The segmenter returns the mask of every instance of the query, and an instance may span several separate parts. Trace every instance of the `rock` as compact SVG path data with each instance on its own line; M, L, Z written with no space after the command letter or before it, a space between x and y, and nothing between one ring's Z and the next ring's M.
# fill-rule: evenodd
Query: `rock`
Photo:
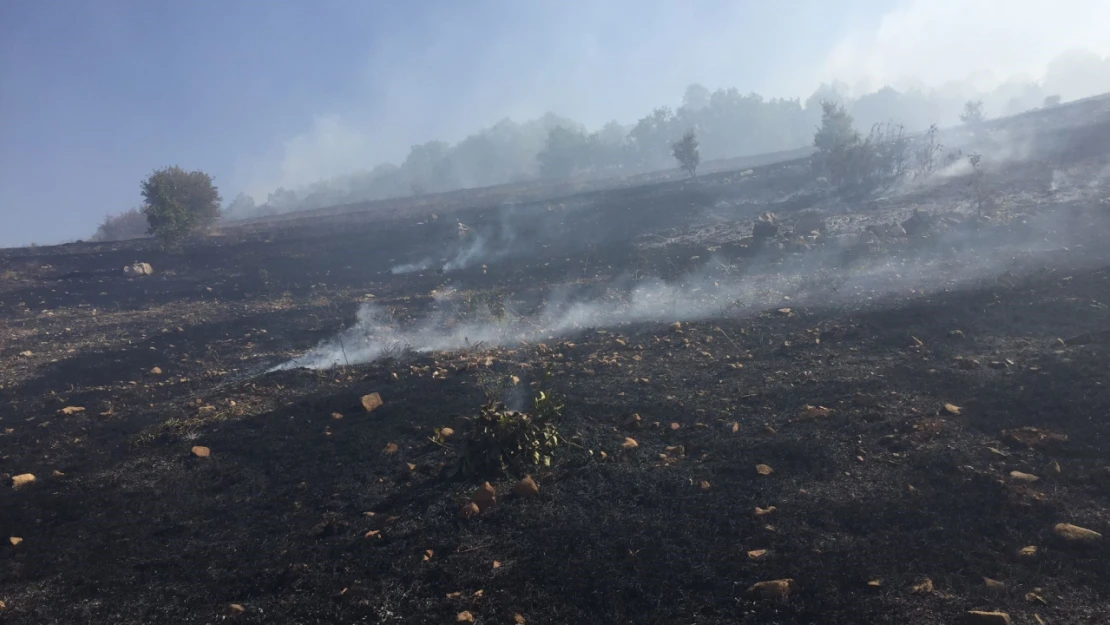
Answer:
M1002 434L1008 442L1033 448L1047 447L1055 443L1060 443L1068 441L1067 435L1060 434L1034 427L1027 426L1010 430L1004 430Z
M747 556L752 560L758 560L763 558L769 552L765 549L757 549L755 550L751 550L747 552Z
M710 482L705 480L699 481L698 490L701 492L708 492L713 488Z
M13 536L9 538L9 541L12 546L17 546L23 542L23 538Z
M162 375L163 371L158 367L156 366L151 369L149 373L152 375Z
M496 490L489 482L485 482L474 494L471 499L479 508L482 512L496 504Z
M1084 542L1094 542L1102 539L1102 535L1092 530L1066 523L1059 523L1054 528L1055 534L1066 541L1079 543Z
M86 409L84 407L74 406L66 406L59 411L59 413L68 416L85 412Z
M987 446L989 447L983 447L982 454L985 458L993 460L1000 460L1008 457L1008 454L996 448Z
M1018 555L1022 557L1032 557L1036 555L1038 551L1037 546L1032 545L1021 548L1018 552Z
M383 405L383 401L379 393L375 392L361 397L361 404L365 411L369 413L374 411Z
M1000 590L1005 589L1006 585L1003 582L989 578L985 577L983 579L986 587L993 590Z
M148 263L142 262L140 263L134 263L131 265L124 267L124 274L132 276L145 276L152 275L153 271L152 266Z
M468 611L463 611L458 613L456 617L456 623L473 623L475 619L473 615Z
M760 216L753 224L752 236L756 239L769 239L778 236L779 228L776 216L772 213L767 212Z
M440 437L445 439L450 437L455 434L455 430L449 427L444 427L439 430Z
M967 625L1012 625L1011 617L1006 613L1000 612L991 612L972 610L965 613L964 622Z
M396 454L399 450L398 444L390 442L383 448L383 453L387 455L391 455Z
M516 613L518 614L514 614L513 620L515 625L525 625L526 621L522 614Z
M1030 483L1038 481L1040 477L1030 474L1021 472L1016 470L1009 473L1010 477L1016 481Z
M477 504L473 502L469 502L460 509L459 516L465 519L472 518L480 514L481 510Z
M819 213L815 211L808 211L800 214L794 225L793 232L795 236L808 236L814 233L824 234L827 230L826 222L823 216Z
M772 505L766 508L755 507L755 516L765 516L773 513L777 511L776 507Z
M925 234L932 230L936 221L930 214L915 208L914 212L907 220L903 221L901 225L906 234L910 236L917 236Z
M630 428L639 426L642 420L641 416L638 414L633 414L624 421L624 425Z
M26 474L20 474L12 477L12 485L14 489L20 489L34 482L37 478L32 474L28 473Z
M204 446L192 446L191 451L192 455L199 458L205 458L209 457L211 453L209 448Z
M539 493L539 486L530 475L527 475L513 486L513 493L519 497L528 497L536 495Z
M242 614L246 612L246 608L240 604L233 603L228 606L226 612L229 617L233 617Z
M956 416L960 415L961 411L960 407L950 403L945 403L943 407L944 413L951 415Z
M773 473L773 469L769 465L763 464L757 464L755 468L758 475L764 476L768 476Z
M925 594L929 594L934 592L934 584L930 578L924 578L920 583L916 584L911 588L914 593Z
M626 437L622 443L621 448L625 450L632 450L638 448L638 442L630 437Z
M793 579L788 578L768 581L759 582L749 587L748 592L750 594L766 600L774 600L781 601L786 599L797 590L797 585Z
M21 352L18 354L22 357L31 357L35 354L32 351L28 350Z

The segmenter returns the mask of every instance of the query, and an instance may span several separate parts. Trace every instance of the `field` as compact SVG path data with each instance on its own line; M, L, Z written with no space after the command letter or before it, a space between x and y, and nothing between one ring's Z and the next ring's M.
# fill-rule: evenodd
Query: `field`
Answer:
M1110 543L1057 524L1110 533L1110 246L1110 99L1104 97L995 122L983 147L984 176L958 165L865 202L834 201L803 159L674 180L535 197L510 205L477 200L386 211L350 210L231 226L176 253L162 253L151 241L0 250L0 623L678 623L824 624L961 622L970 611L1003 612L1018 623L1110 623ZM488 477L451 474L487 400L530 411L540 390L562 403L553 462ZM497 504L468 519L459 512L486 479L497 489ZM751 588L759 582L793 579L784 597ZM752 238L765 212L775 213L777 232ZM512 493L525 471L536 479L538 495ZM136 261L152 265L151 276L124 273ZM384 404L369 412L360 400L373 392Z

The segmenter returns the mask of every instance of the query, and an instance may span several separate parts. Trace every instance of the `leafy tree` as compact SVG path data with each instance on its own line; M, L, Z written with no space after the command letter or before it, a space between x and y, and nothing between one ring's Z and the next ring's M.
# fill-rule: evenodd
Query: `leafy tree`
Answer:
M859 133L853 128L853 121L843 104L831 101L825 101L821 102L822 110L822 123L814 137L814 146L824 154L841 148L859 143L860 139Z
M148 224L145 214L138 208L133 208L116 215L107 215L91 239L95 241L117 241L145 237L148 232Z
M694 130L690 129L685 132L680 140L676 142L672 145L672 154L679 163L681 167L687 171L691 177L696 176L696 170L700 162L700 157L698 141Z
M256 209L255 199L251 196L241 192L234 199L225 210L226 214L242 217L248 216L254 213Z
M965 124L972 127L982 124L985 119L982 100L970 101L965 103L963 112L960 116L960 120Z
M190 234L206 229L216 222L220 215L221 198L210 175L200 171L187 172L176 165L153 172L141 185L145 204L143 211L147 219L150 233L158 237L166 248L178 247Z
M589 139L585 134L578 131L558 126L550 130L546 144L536 157L539 162L540 174L545 177L558 178L571 176L578 171L589 167Z
M711 95L710 91L705 87L696 83L688 86L685 92L683 100L683 108L692 111L699 111L709 106Z
M1060 95L1049 95L1044 98L1043 105L1046 108L1054 107L1060 104L1062 99Z

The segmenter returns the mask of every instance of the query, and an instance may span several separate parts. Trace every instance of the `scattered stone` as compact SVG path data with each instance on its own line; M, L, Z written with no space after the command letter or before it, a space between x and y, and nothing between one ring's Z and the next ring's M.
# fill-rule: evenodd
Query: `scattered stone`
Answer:
M951 415L956 416L960 415L961 411L960 407L950 403L944 403L943 409L945 413Z
M712 488L711 482L704 480L699 482L698 488L700 492L709 492Z
M1003 582L986 577L983 577L984 583L987 588L994 590L1000 590L1005 589L1006 586Z
M513 493L519 497L528 497L536 495L539 493L539 486L530 475L527 475L513 486Z
M760 582L753 585L748 589L748 593L767 600L784 600L797 590L797 585L792 578L783 579Z
M912 587L912 591L915 593L929 594L934 592L934 586L933 581L929 578L924 578L920 583L916 584Z
M209 457L211 452L209 448L205 446L193 446L191 449L191 454L196 457L201 458L205 458Z
M1028 426L1009 430L1004 430L1002 433L1006 440L1012 443L1026 446L1030 448L1046 447L1054 443L1066 442L1068 439L1067 435L1051 432L1034 427Z
M625 450L630 450L638 448L638 442L630 437L626 437L622 443L621 448Z
M150 374L153 375L162 375L163 371L160 367L155 366L150 370Z
M984 457L994 460L1000 460L1008 457L1008 454L996 448L987 446L989 447L984 447L982 452Z
M387 455L391 455L396 454L399 450L398 444L390 442L383 448L383 453Z
M85 412L86 409L84 407L76 406L66 406L59 411L59 413L68 416Z
M17 546L23 542L23 538L21 537L19 537L13 536L9 538L9 541L12 546Z
M19 353L20 357L31 357L34 355L32 351L28 350Z
M624 421L624 425L631 428L639 426L642 420L641 416L637 413L630 416Z
M374 411L383 405L383 401L379 393L375 392L361 397L361 404L365 411L369 413Z
M479 507L480 511L484 511L496 504L496 491L492 485L487 481L475 492L471 499Z
M758 475L764 476L768 476L773 473L773 469L769 465L763 464L757 464L755 468Z
M967 625L1012 625L1011 617L1006 613L1000 612L992 612L972 610L965 613L964 623Z
M463 611L458 613L456 617L456 622L461 623L473 623L475 619L473 615L468 611Z
M1047 601L1038 593L1043 590L1040 588L1034 588L1032 591L1028 592L1024 595L1025 600L1031 603L1039 603L1043 605L1047 605Z
M765 509L759 507L755 507L755 516L765 516L773 513L777 511L776 507L772 505Z
M800 214L794 225L793 232L795 236L809 236L814 233L823 234L828 231L826 221L822 215L815 211L807 211Z
M455 433L454 429L448 427L444 427L439 430L440 437L445 439L450 437L454 435Z
M1038 551L1038 547L1034 545L1022 547L1018 552L1018 555L1024 557L1032 557L1036 555Z
M513 618L515 625L525 625L526 621L522 614L516 613Z
M125 266L123 270L126 275L135 276L147 276L153 274L152 266L148 263L142 262L138 262L128 266Z
M12 476L12 485L14 489L20 489L34 482L37 478L32 474L29 473Z
M478 505L474 501L466 503L460 510L459 516L465 519L473 518L482 512Z
M242 614L246 612L246 608L240 604L233 603L228 605L227 611L227 616L232 617Z
M1103 535L1092 530L1066 523L1059 523L1053 528L1056 535L1070 542L1092 542L1101 540Z
M429 549L424 552L422 560L425 561L430 561L434 556L434 550Z
M821 406L806 405L802 410L800 416L806 419L815 419L828 417L831 412L831 409Z
M1034 475L1014 470L1009 473L1010 477L1017 481L1029 483L1036 482L1040 478Z
M757 560L761 559L766 556L769 550L763 549L758 549L754 550L747 551L747 556L752 560Z
M882 579L874 579L867 582L867 586L873 588L880 588L882 585Z

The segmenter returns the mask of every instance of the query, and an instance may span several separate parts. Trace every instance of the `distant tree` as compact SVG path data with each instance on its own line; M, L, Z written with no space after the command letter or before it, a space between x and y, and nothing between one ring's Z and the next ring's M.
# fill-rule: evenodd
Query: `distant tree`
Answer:
M685 92L683 100L683 108L692 111L696 111L701 110L709 106L711 97L710 91L705 87L696 83L688 86Z
M965 124L972 127L980 125L985 119L983 104L980 99L975 101L969 101L965 103L963 112L960 116L960 120Z
M814 136L813 145L824 154L834 150L859 143L860 139L859 133L853 128L853 119L842 103L831 101L825 101L821 102L822 110L822 123Z
M256 209L256 203L252 196L246 194L241 192L234 199L226 208L225 213L229 215L233 215L239 217L244 217L253 214Z
M145 237L148 233L148 224L146 216L139 208L133 208L116 215L107 215L91 239L95 241L117 241Z
M537 156L541 176L551 178L559 178L571 176L578 171L588 168L589 144L588 138L584 133L557 125L549 131L547 140L543 148Z
M1060 95L1049 95L1044 98L1043 105L1045 108L1049 108L1057 106L1060 104L1062 99Z
M695 177L697 168L700 162L700 155L698 142L695 130L691 129L685 132L680 140L672 144L672 154L679 163L681 167L687 171L691 177Z
M158 237L166 248L177 248L190 234L205 230L217 221L220 215L221 198L211 176L201 171L188 172L176 165L156 171L140 184L145 202L143 212L147 219L150 233Z

